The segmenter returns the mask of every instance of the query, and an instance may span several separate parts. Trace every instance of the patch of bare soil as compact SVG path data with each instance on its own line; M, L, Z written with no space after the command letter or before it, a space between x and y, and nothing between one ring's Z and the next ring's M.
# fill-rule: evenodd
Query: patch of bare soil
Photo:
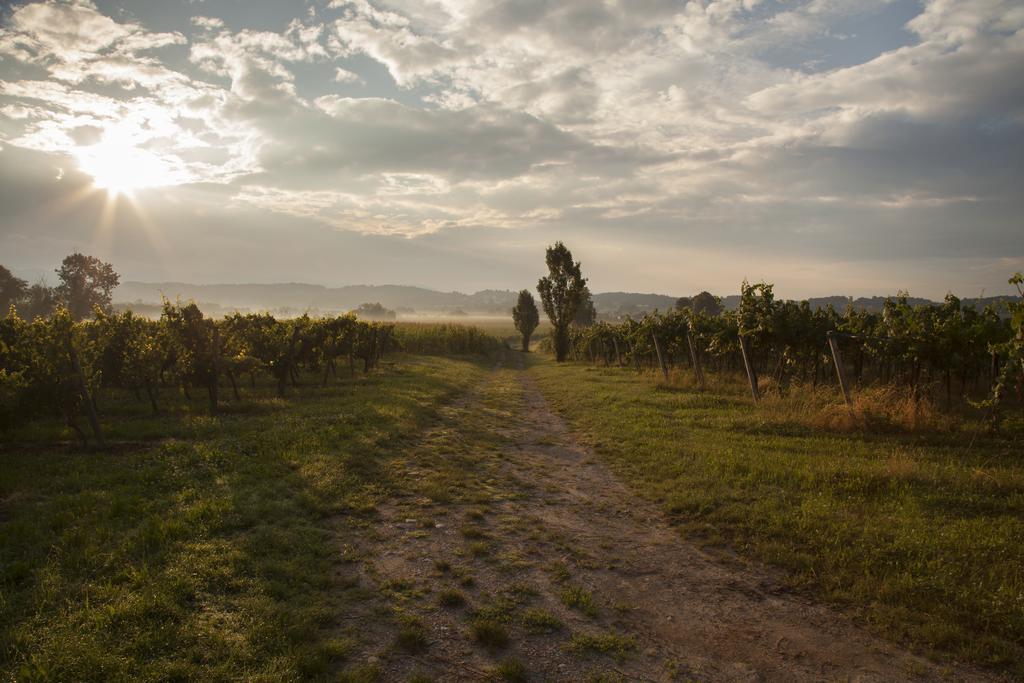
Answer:
M787 591L771 572L717 559L685 542L656 507L638 498L572 436L524 371L498 368L474 394L447 408L443 418L399 465L413 487L379 508L379 516L366 532L345 540L359 559L351 565L351 581L367 592L363 649L349 663L371 664L383 680L406 680L416 675L439 681L484 680L797 681L993 680L978 670L940 666L872 636L835 611Z

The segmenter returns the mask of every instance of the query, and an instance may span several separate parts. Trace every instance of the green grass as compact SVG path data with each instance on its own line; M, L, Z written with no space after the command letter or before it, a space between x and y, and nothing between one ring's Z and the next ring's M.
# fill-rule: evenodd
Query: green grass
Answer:
M540 608L528 608L522 611L521 620L526 629L532 633L549 633L557 631L562 628L562 623L555 615L548 611Z
M581 653L588 652L609 655L618 659L624 659L631 653L637 649L637 643L634 637L613 632L596 634L573 634L566 648L572 652Z
M453 589L447 589L442 591L441 591L438 597L438 603L441 607L450 608L457 608L465 605L466 601L463 594Z
M243 403L228 405L217 418L204 415L205 397L194 391L192 403L165 390L159 417L129 398L111 394L100 397L107 439L121 443L102 453L45 445L46 440L71 437L55 422L30 423L5 437L19 446L0 446L0 680L267 680L334 679L361 636L358 623L337 618L360 608L369 598L356 584L336 577L346 558L343 541L346 525L368 524L367 514L393 488L391 463L436 418L438 409L485 374L482 366L458 360L402 357L378 371L321 388L311 377L280 402L269 385L243 391ZM374 680L372 669L355 669L342 680Z
M512 658L508 658L501 661L495 668L488 680L505 681L511 683L524 683L529 680L527 667L520 660Z
M428 646L428 641L426 629L421 620L417 616L406 614L400 614L397 619L399 628L395 638L395 644L404 651L411 653L418 653L424 651Z
M598 613L598 609L591 592L583 588L576 586L567 586L561 591L560 598L563 604L570 608L575 609L591 617L596 617Z
M642 495L658 502L690 537L728 547L788 570L794 584L809 587L835 603L857 610L878 632L962 659L1024 675L1024 435L1018 420L1000 437L979 437L971 449L964 432L837 431L792 422L790 412L756 409L740 392L712 393L656 386L651 376L620 369L589 368L578 364L560 365L534 354L529 370L555 408Z
M495 650L503 648L507 646L509 641L508 633L505 627L500 623L491 619L485 618L475 618L471 625L471 634L474 640L486 648L491 650Z

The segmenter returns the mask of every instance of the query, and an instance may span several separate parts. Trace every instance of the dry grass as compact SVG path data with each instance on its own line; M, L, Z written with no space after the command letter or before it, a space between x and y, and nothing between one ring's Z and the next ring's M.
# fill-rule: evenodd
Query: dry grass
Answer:
M839 432L856 432L870 430L905 432L955 432L964 426L964 412L969 406L951 412L942 408L928 395L915 397L909 387L871 386L853 388L851 392L852 405L847 406L837 386L824 383L816 387L795 382L782 389L771 377L761 377L758 384L761 397L758 413L764 421ZM746 399L750 396L746 375L738 373L717 373L705 371L705 393L724 397ZM700 389L692 371L686 367L677 367L671 370L667 384L660 371L644 371L661 390L695 392Z
M878 386L855 389L851 392L852 405L847 406L834 387L795 387L783 395L777 392L767 393L762 403L762 410L766 418L803 425L809 428L843 432L873 430L911 432L954 432L961 426L959 416L939 410L932 400L926 397L915 398L910 390L904 387Z

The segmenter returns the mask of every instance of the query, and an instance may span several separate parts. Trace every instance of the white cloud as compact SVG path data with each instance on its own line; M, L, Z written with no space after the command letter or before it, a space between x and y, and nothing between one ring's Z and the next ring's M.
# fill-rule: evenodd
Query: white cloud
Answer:
M732 0L680 3L668 0L525 0L338 0L271 30L244 28L215 17L193 17L188 35L157 31L105 16L90 1L25 4L12 12L0 36L0 142L56 154L70 154L118 135L146 153L163 156L179 181L220 183L236 205L315 220L338 229L417 236L455 228L519 228L538 223L611 235L633 230L648 239L827 253L828 248L865 249L896 231L885 252L1003 249L1021 205L1018 191L1024 147L1024 11L1015 0L928 0L897 43L877 46L865 39L860 63L817 71L805 60L771 61L772 50L862 40L838 26L886 13L890 1L803 0L785 4ZM956 231L968 223L976 229L976 245Z
M338 66L335 70L335 74L334 81L341 83L364 83L363 79L358 74Z

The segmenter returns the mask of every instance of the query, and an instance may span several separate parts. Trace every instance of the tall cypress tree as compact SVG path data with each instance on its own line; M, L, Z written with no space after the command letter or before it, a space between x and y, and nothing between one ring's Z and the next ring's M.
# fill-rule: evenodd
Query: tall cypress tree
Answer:
M558 362L564 361L567 357L570 345L569 328L575 318L577 310L580 305L586 285L586 280L581 273L581 263L574 261L571 253L561 241L546 249L546 259L549 275L540 279L537 288L540 294L544 310L552 324L555 355Z
M528 353L530 338L539 323L539 313L534 298L529 290L524 289L519 292L517 304L512 310L515 327L522 336L522 350Z

